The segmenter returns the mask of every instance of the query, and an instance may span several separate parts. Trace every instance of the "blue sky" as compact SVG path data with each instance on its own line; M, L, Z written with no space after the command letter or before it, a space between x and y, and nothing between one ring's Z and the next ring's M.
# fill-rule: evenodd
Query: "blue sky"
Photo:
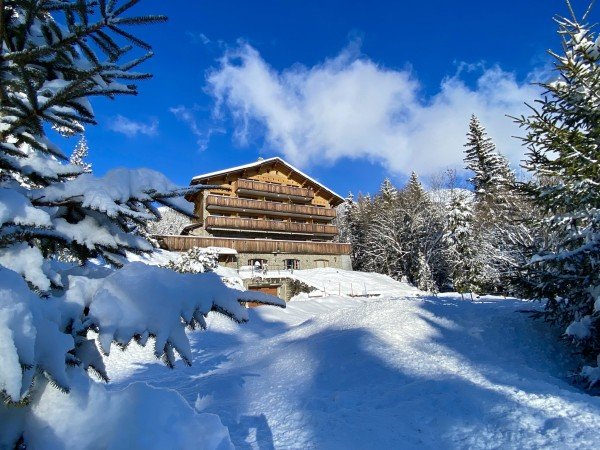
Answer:
M172 1L144 0L135 11L167 14L169 22L135 30L152 45L156 55L142 67L155 75L153 79L141 82L138 97L121 97L113 101L98 99L93 102L99 124L85 132L90 146L90 160L99 175L116 166L153 168L161 171L178 184L188 184L192 176L278 154L338 192L374 192L386 175L399 185L413 169L425 179L447 167L460 167L462 147L470 114L477 113L502 151L517 165L523 151L512 135L520 133L505 115L525 112L523 101L531 101L539 93L530 81L549 77L550 60L545 51L559 46L553 15L567 13L563 0L426 2L346 1L337 0L305 1ZM586 2L575 0L575 6L582 10Z

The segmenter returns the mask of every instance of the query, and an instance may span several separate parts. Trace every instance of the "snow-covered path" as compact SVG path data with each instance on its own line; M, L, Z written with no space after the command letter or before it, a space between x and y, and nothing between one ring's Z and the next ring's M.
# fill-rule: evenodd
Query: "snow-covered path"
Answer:
M109 361L109 370L115 380L114 389L139 379L156 386L174 388L199 410L220 414L237 448L328 449L407 448L597 448L600 438L600 398L592 397L569 385L566 380L573 363L546 324L532 320L519 310L532 308L531 303L494 299L472 303L456 297L412 298L390 297L366 299L331 297L290 303L286 310L262 307L251 311L251 323L239 326L221 317L211 319L208 331L194 335L195 365L170 370L148 359L148 350L136 349Z

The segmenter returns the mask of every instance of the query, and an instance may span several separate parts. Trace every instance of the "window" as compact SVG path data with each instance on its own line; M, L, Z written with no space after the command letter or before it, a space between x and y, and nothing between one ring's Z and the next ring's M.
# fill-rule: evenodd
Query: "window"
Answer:
M267 260L265 259L249 259L248 261L248 265L251 266L256 269L263 269L267 263Z
M297 259L285 259L284 262L284 268L287 270L295 270L293 269L299 270L300 268L300 261Z
M222 263L236 263L237 261L237 256L235 255L228 255L224 254L226 255L219 255L218 257L218 261Z
M329 267L329 260L323 259L317 259L319 260L315 260L315 266L318 268L324 268Z

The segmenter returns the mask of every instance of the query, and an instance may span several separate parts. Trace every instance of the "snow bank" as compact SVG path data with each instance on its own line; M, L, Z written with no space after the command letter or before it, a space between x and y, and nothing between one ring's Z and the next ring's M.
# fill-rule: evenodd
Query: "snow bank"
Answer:
M32 400L31 412L24 421L25 429L24 437L27 448L52 450L106 449L223 449L233 449L227 429L215 414L197 414L179 394L171 390L153 388L143 383L135 383L118 392L107 392L105 387L90 380L79 372L71 371L73 390L69 395L49 386L41 387L41 394ZM15 414L16 407L0 407L0 419L6 414ZM0 426L3 439L12 431ZM7 442L0 438L0 448Z
M425 293L407 283L397 281L386 275L381 274L330 268L317 268L315 269L299 270L269 271L265 274L250 270L240 272L240 277L245 278L259 277L264 278L272 278L285 277L298 280L307 285L314 288L317 292L312 292L309 296L339 295L348 296L402 295L413 296Z

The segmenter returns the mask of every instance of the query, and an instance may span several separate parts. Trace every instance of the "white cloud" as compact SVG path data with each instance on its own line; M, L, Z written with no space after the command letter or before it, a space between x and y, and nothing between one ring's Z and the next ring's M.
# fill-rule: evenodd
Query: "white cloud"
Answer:
M197 139L198 148L201 152L206 149L211 136L214 133L220 133L225 132L219 128L209 128L204 131L200 128L197 122L192 108L190 108L180 105L179 106L170 108L169 111L174 114L176 118L186 124L192 133Z
M212 42L204 33L198 32L186 31L186 35L189 39L192 44L198 44L207 45L211 43Z
M148 123L141 122L132 120L121 115L117 115L117 116L108 121L108 129L125 135L129 137L134 137L139 134L142 134L150 136L154 136L158 134L158 120L154 118Z
M235 137L240 144L247 145L249 138L264 134L265 145L294 163L303 166L324 161L333 162L341 158L366 158L380 162L393 172L404 173L414 170L422 174L429 174L450 166L462 166L462 152L470 116L474 112L486 127L500 150L515 164L523 157L523 150L518 140L512 138L520 132L507 114L518 116L527 111L524 102L529 102L539 94L538 89L526 82L518 82L513 74L496 67L486 69L478 65L461 65L456 75L442 80L439 91L430 98L423 98L419 82L411 71L387 69L360 55L355 45L344 50L335 58L309 68L298 65L279 72L270 67L252 46L244 44L222 56L220 67L208 74L207 90L216 98L216 112L228 111L235 121ZM479 74L475 87L469 87L463 77L466 72Z

